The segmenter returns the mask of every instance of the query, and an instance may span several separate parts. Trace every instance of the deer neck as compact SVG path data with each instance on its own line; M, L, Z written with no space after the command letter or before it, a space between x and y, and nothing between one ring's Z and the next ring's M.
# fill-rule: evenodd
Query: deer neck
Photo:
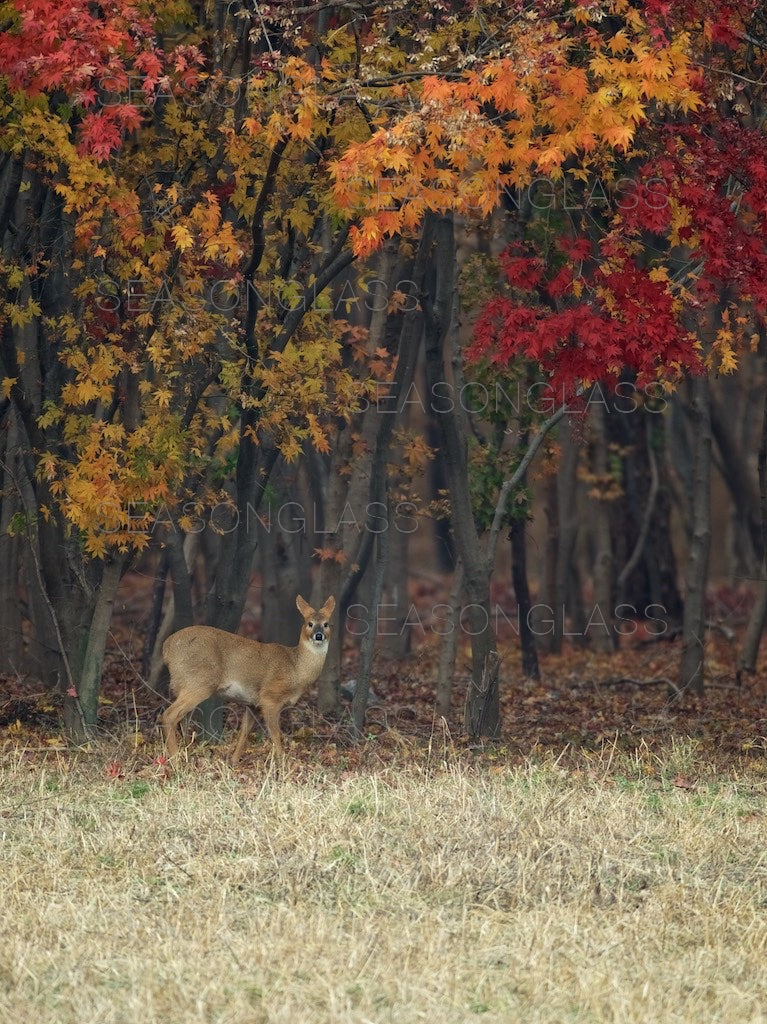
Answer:
M315 680L321 671L327 654L328 646L328 639L321 645L315 645L312 641L305 638L302 631L297 645L292 650L296 674L303 679L308 679L311 683Z

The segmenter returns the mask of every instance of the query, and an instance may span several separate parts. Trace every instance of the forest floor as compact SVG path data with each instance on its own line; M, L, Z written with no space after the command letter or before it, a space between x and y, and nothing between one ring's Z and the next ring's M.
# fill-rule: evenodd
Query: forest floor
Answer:
M630 752L640 747L659 752L675 741L693 739L707 758L727 767L767 757L767 653L763 653L756 674L740 676L737 670L740 637L748 612L748 596L722 588L710 598L710 629L707 640L705 696L679 699L674 687L681 653L681 641L670 634L657 638L640 623L620 623L625 633L618 651L602 655L580 644L577 636L566 639L561 655L540 654L541 680L526 680L521 669L518 638L508 621L498 619L498 645L502 659L500 696L503 726L499 741L474 755L518 764L544 751L566 758L611 747ZM345 718L329 720L317 713L314 690L282 715L283 730L292 742L293 756L312 764L353 766L372 757L384 764L405 749L426 751L443 746L463 751L462 714L470 667L470 636L461 634L454 682L452 713L448 721L436 718L434 708L440 639L427 615L420 615L424 629L413 629L411 655L398 661L375 658L372 685L381 702L368 708L365 743L351 746ZM116 608L105 665L100 712L101 732L105 740L129 741L151 759L161 753L158 718L167 700L149 689L141 674L141 650L153 579L134 572L124 582ZM59 700L27 680L8 678L0 686L0 742L26 749L29 756L62 747ZM412 596L414 609L434 606L444 599L444 582L422 581ZM257 730L243 762L257 765L268 752L268 744ZM355 677L357 653L350 642L345 648L342 676L346 682ZM240 712L234 707L227 712L225 744L231 743ZM260 636L258 617L246 613L241 629L245 635ZM496 607L505 606L511 596L499 590L493 596Z
M352 746L344 722L322 719L311 694L282 717L290 756L278 774L264 736L256 734L237 771L224 760L237 713L230 713L224 744L205 744L193 735L173 771L164 756L156 721L164 703L140 678L141 626L147 595L138 585L117 610L105 672L99 738L83 749L68 749L60 733L57 701L22 679L8 679L0 703L0 1019L33 1024L359 1024L415 1021L633 1024L767 1022L764 915L767 907L767 671L737 679L737 631L720 619L709 634L706 696L677 700L672 685L679 659L679 641L651 641L640 629L609 657L568 642L562 654L542 656L540 683L523 679L515 637L501 635L503 735L493 744L472 747L461 737L460 720L468 668L468 638L460 645L451 722L433 715L438 638L422 636L403 662L376 661L373 684L381 703L369 710L364 742ZM354 654L345 653L344 678L354 677ZM247 619L242 631L257 634L257 623Z

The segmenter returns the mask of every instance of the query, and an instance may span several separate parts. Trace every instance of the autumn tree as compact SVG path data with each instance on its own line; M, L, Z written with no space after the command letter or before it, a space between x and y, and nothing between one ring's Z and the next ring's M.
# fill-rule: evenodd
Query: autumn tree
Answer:
M216 510L203 618L221 628L236 630L245 604L260 532L253 525L268 502L275 466L300 466L328 510L389 506L389 465L409 443L370 401L376 377L394 382L394 411L401 413L423 338L431 383L444 379L461 315L455 232L487 220L509 195L538 179L616 182L628 167L635 204L607 221L597 237L570 224L545 254L521 231L502 263L506 284L481 312L470 358L530 361L568 399L630 367L640 380L665 380L734 358L723 317L702 356L683 313L713 294L706 281L744 286L728 307L731 325L745 303L760 299L755 253L763 216L759 130L737 154L735 126L715 130L716 72L747 78L741 53L753 28L743 5L634 3L624 0L553 3L253 5L196 8L182 0L169 5L8 0L0 39L2 303L2 413L6 429L2 521L18 540L1 557L26 559L25 584L40 645L53 653L44 671L63 687L69 733L82 738L96 725L101 665L116 587L131 559L154 542L163 546L164 567L154 604L161 610L166 576L173 583L174 609L166 628L185 626L191 617L189 542ZM452 529L463 567L465 593L478 614L487 606L499 527L541 437L531 432L527 448L498 486L487 541L472 505L464 434L453 410L437 417L448 473ZM320 586L349 602L371 564L373 605L382 592L390 553L367 520L361 530L342 527L319 548ZM466 725L472 737L498 732L497 654L491 629L476 629ZM743 173L743 206L733 212L727 176ZM338 656L334 675L320 689L323 707L338 702ZM648 200L648 175L661 180L665 202L660 212ZM714 175L716 200L704 203L699 189ZM671 262L682 253L690 269L681 281ZM370 287L385 301L359 310ZM731 234L719 253L712 242L723 227ZM354 709L358 728L364 711L364 684ZM369 676L373 633L362 656ZM661 257L646 255L662 239ZM717 69L702 75L703 57Z
M522 11L495 36L488 60L477 63L473 54L449 74L427 75L410 86L415 96L411 109L350 150L337 165L336 201L360 217L351 235L360 256L373 251L386 236L405 231L440 211L469 218L488 215L500 202L500 191L529 187L537 176L615 179L642 126L664 108L689 113L700 105L688 50L689 34L677 30L665 39L632 4L619 2L602 5L577 5L562 13L543 5ZM473 354L508 360L518 354L537 361L567 399L583 386L636 361L640 372L653 376L674 365L693 365L698 360L688 334L663 312L674 303L668 284L637 267L615 233L594 255L594 274L610 268L602 312L579 300L583 286L578 267L592 247L566 235L560 243L565 265L552 278L549 294L555 307L537 309L506 298L491 302L481 321ZM493 565L482 550L467 491L467 469L462 437L453 415L441 417L443 447L447 454L453 525L465 575L466 594L477 617L489 621L489 582ZM499 729L497 659L491 629L472 623L472 692L467 704L466 727L471 735L494 734ZM427 295L427 363L432 384L445 376L443 347L454 315L454 243L446 220L436 262L438 276L432 296ZM510 258L507 272L520 274L535 289L546 270L523 256ZM641 347L639 339L650 317L647 303L660 304L661 317L652 328L658 348ZM376 191L384 180L390 201L386 209L377 208ZM626 302L625 320L611 317L610 302ZM555 304L569 291L574 300Z
M491 299L478 322L474 351L502 361L523 355L537 360L555 388L570 396L579 381L620 381L627 369L640 389L664 381L668 389L692 370L690 412L694 448L690 479L690 538L684 612L684 643L680 674L680 687L702 692L706 619L705 591L711 530L710 493L712 418L707 371L726 374L736 369L739 350L757 342L764 329L764 249L763 244L764 134L753 122L753 111L762 99L746 95L762 62L763 19L753 5L686 4L672 14L668 4L647 4L648 25L653 38L669 42L683 26L696 28L687 41L689 56L701 62L692 81L701 98L683 115L649 119L636 130L637 157L625 156L619 201L596 235L593 215L586 229L574 221L553 248L561 258L542 260L539 251L508 251L502 268L517 291L516 297ZM758 552L764 547L757 531L752 531ZM580 167L563 171L577 180ZM732 460L725 455L728 476L733 474ZM719 425L719 444L726 444L726 435Z
M196 24L186 4L140 15L133 6L20 4L8 5L13 21L2 37L6 113L4 210L6 301L3 311L3 385L7 411L22 432L18 499L49 621L70 734L81 737L95 725L101 661L114 591L130 555L148 544L163 512L175 550L203 508L223 503L234 517L221 542L206 618L222 628L236 628L244 602L257 538L252 522L276 458L295 459L306 442L327 451L326 423L352 413L365 388L343 365L342 350L347 326L322 293L354 257L345 244L349 227L330 218L325 200L332 103L317 101L322 64L290 26L262 27L258 16L233 7L222 25ZM201 45L181 41L166 53L159 47L158 33L180 40L193 28ZM283 33L288 54L276 62L273 42ZM177 569L173 576L179 596L188 582ZM257 25L260 45L250 44Z

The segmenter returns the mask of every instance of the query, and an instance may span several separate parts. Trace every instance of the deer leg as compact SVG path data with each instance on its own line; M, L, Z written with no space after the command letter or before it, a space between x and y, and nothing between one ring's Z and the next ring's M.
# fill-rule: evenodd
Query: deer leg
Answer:
M231 762L233 766L238 763L246 745L247 739L255 724L255 717L252 709L247 704L244 708L243 718L241 722L237 740L231 754Z
M265 703L262 706L266 727L273 744L273 751L276 756L281 756L283 752L282 741L282 736L279 723L279 718L282 707L280 704Z
M178 752L178 737L177 732L179 723L183 717L194 709L209 694L187 690L181 692L174 701L165 711L162 716L162 724L168 755L173 756Z

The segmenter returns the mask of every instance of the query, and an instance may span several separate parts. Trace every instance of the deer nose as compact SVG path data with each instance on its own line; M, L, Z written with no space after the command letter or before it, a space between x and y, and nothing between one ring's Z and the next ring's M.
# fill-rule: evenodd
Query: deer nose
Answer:
M314 641L321 642L326 638L322 630L317 630L314 635Z

